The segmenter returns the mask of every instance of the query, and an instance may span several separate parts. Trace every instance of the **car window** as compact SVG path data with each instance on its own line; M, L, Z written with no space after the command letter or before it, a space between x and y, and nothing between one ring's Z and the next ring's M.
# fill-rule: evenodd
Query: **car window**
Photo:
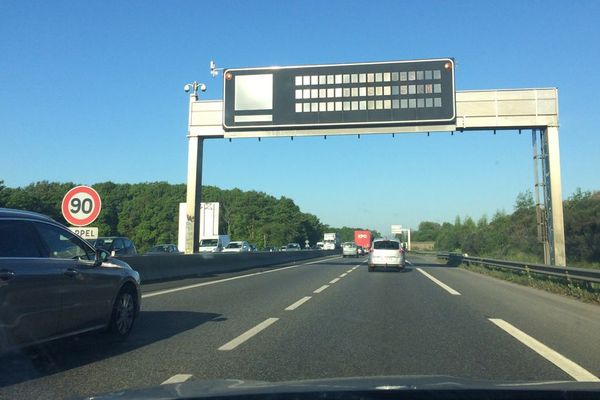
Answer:
M95 257L93 251L87 246L74 234L64 229L48 224L35 222L34 224L42 239L47 246L48 254L44 254L45 257L54 258L77 259L82 259L91 260Z
M379 249L396 250L400 248L400 243L396 241L375 241L373 245L374 250L375 249Z
M37 238L33 229L30 223L25 221L0 220L0 257L19 257L23 258L30 257L41 257L41 253L37 243Z
M123 240L119 238L118 238L113 241L113 247L112 245L113 250L120 250L125 248L125 246Z

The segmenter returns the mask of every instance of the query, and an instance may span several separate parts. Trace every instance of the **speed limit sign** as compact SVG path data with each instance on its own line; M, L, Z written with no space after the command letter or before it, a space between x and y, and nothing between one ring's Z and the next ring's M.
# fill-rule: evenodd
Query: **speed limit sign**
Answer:
M63 216L67 222L74 226L86 226L93 222L99 215L101 208L101 202L100 197L96 191L92 188L87 186L77 186L68 191L66 195L64 196L61 207Z

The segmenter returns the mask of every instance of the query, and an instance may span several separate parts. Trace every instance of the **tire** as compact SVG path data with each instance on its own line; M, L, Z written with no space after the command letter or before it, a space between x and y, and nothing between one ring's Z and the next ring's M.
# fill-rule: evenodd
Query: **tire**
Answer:
M109 333L116 338L124 338L128 336L132 329L136 318L137 304L136 305L137 300L135 295L131 289L123 288L118 294L114 304L109 327Z

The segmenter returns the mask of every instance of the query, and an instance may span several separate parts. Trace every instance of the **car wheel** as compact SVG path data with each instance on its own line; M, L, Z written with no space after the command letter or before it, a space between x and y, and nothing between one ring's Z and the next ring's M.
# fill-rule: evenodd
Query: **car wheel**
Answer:
M117 296L113 308L113 310L109 327L109 332L117 338L123 338L129 335L132 329L136 316L136 312L137 308L135 294L130 290L126 289L122 289Z

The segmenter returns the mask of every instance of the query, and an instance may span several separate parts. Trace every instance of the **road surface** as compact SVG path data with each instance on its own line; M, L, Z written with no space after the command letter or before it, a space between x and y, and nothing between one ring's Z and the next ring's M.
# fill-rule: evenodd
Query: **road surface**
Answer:
M190 280L145 285L141 315L130 337L125 342L112 342L99 332L48 344L40 349L0 357L0 398L68 398L193 379L233 378L274 381L337 377L439 374L496 381L594 380L600 375L600 307L455 268L449 268L423 256L411 255L405 272L368 272L365 258L352 259L337 257L305 262L274 269L257 269Z

